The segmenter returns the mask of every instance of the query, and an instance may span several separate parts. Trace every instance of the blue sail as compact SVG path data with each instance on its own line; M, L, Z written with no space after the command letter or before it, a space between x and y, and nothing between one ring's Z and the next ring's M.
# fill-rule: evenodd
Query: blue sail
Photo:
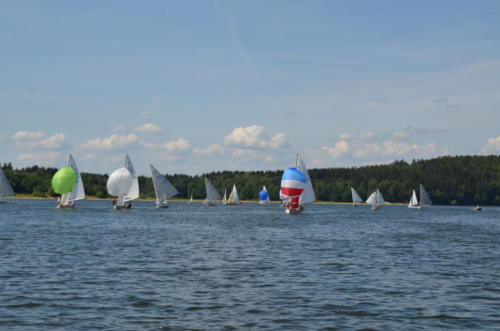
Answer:
M268 192L265 190L261 190L259 194L259 198L262 202L263 201L267 200L268 196Z

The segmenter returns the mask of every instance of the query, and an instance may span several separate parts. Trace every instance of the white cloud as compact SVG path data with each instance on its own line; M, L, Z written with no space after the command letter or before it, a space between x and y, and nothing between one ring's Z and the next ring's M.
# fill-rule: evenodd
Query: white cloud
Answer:
M18 131L12 136L12 140L16 141L35 140L41 139L45 136L44 132L40 131L34 131L36 132L30 131Z
M170 141L163 144L162 145L163 150L169 153L180 153L184 152L188 150L190 146L189 141L184 138L179 138L178 140Z
M135 134L128 134L124 135L112 134L111 136L104 138L99 138L92 140L86 142L80 145L83 149L98 150L110 150L118 148L128 147L129 146L138 144L139 140Z
M376 133L373 131L366 131L368 132L364 132L360 135L362 139L371 139L375 137L376 137Z
M62 133L58 133L51 136L46 137L44 132L40 131L17 131L11 138L17 145L25 147L29 147L49 149L57 149L62 147L64 143L65 139L65 135Z
M125 130L127 128L123 125L119 125L117 126L111 130L113 131L111 132L115 133L120 132Z
M269 148L276 149L285 146L287 143L286 138L284 133L278 133L269 139L267 139L268 137L264 130L264 127L259 125L254 125L246 127L240 127L236 128L229 134L224 138L224 144L228 146L242 147L257 148Z
M40 163L50 163L56 159L60 158L61 156L61 152L46 152L44 153L24 153L19 155L19 160L31 160Z
M349 151L349 144L348 142L344 140L340 140L333 146L324 146L323 145L322 150L326 152L330 155L334 157L340 157L346 155Z
M207 148L203 149L195 149L193 150L193 154L198 155L210 155L217 154L221 155L224 154L224 148L221 146L217 144L211 144L213 145L209 145Z
M157 125L153 123L147 123L135 128L135 131L142 133L150 133L161 132L162 130L162 128Z
M500 152L500 135L498 136L493 138L489 138L483 147L481 151L483 153L496 153Z
M347 133L342 133L339 135L339 139L342 140L347 140L351 138L352 136L351 134Z

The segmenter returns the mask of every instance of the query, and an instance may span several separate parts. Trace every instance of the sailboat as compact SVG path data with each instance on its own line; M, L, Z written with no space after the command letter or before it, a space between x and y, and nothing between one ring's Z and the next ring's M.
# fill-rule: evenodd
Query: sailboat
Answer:
M385 203L382 193L377 189L376 191L372 193L366 201L366 203L372 205L371 209L373 210L377 210L379 209L381 205Z
M259 199L260 199L259 203L262 205L266 205L270 203L270 199L266 186L264 185L262 189L259 193Z
M224 193L222 200L222 204L226 205L228 204L227 201L227 192L225 188Z
M233 184L233 187L228 199L227 202L228 205L240 205L241 203L235 184Z
M126 155L125 162L125 166L114 171L110 176L107 182L107 189L110 195L116 196L118 198L112 201L114 209L131 208L131 201L139 197L139 188L138 179L131 160L128 155Z
M415 190L413 190L412 195L410 201L408 205L408 208L413 208L420 209L421 207L419 203L418 204L417 196Z
M296 161L296 169L297 169L301 172L302 172L305 177L306 181L303 192L300 196L299 199L299 205L301 209L303 209L305 204L309 204L317 200L316 199L316 198L311 180L307 169L305 164L299 154L297 154Z
M286 209L286 213L295 215L300 213L304 209L300 207L299 201L301 196L307 183L307 180L305 176L301 171L296 168L288 168L283 172L281 183L280 196Z
M3 170L0 167L0 203L6 203L5 197L6 198L7 197L14 196L15 194Z
M420 207L422 207L425 205L432 205L432 202L430 198L422 184L420 184Z
M168 208L168 203L167 199L172 197L179 193L177 189L152 165L150 163L150 167L152 174L152 179L156 197L156 208Z
M220 194L217 191L213 185L208 179L209 178L205 177L205 186L207 195L205 200L205 204L208 206L214 206L216 200L220 200L221 198Z
M353 202L352 206L354 207L358 207L358 204L363 202L363 201L359 195L353 187L351 187L352 198Z
M74 207L75 201L85 199L85 192L82 179L75 161L71 155L69 155L68 166L60 169L55 173L52 179L52 187L55 193L61 194L61 197L58 199L57 208L69 208Z
M189 203L191 203L193 202L193 196L192 193L189 201Z

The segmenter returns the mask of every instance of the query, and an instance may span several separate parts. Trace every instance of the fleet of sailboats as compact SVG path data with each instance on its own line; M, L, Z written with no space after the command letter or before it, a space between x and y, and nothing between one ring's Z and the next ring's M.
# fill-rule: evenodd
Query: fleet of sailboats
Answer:
M82 179L75 161L71 155L69 155L68 166L60 169L55 173L52 179L52 187L55 193L61 194L61 197L58 199L57 208L71 208L75 206L75 201L85 199L85 192Z
M109 177L107 184L107 189L110 195L118 197L113 202L113 209L131 208L131 201L137 199L139 196L139 190L138 179L132 162L128 155L126 155L125 162L125 166L114 171Z
M281 182L280 197L288 214L297 214L303 211L305 205L312 203L316 200L313 185L306 166L302 158L297 154L295 167L286 169L283 174ZM139 198L139 184L137 175L130 157L126 154L124 167L115 170L108 178L107 187L109 194L117 198L113 201L113 209L131 208L131 201ZM69 155L68 166L59 169L52 178L52 187L55 193L62 194L57 203L57 208L65 208L74 207L76 201L85 199L85 192L83 182L77 165L72 155ZM172 183L154 167L150 164L153 185L156 197L155 208L168 208L168 200L179 193ZM418 199L416 190L412 190L412 194L407 208L420 209L424 206L432 205L432 201L421 183L419 189L420 202ZM207 177L204 177L206 192L205 204L212 207L221 197L217 190ZM5 202L6 197L14 196L15 194L4 172L0 169L0 203ZM366 204L371 205L371 209L377 210L386 203L380 190L376 189L366 200ZM225 189L222 204L235 205L241 204L236 185L234 184L228 198ZM270 203L270 196L265 184L259 194L259 204L264 205ZM358 207L363 201L357 191L351 186L352 207ZM191 194L189 202L193 202L193 194ZM482 210L479 205L473 210Z
M155 206L157 208L168 208L168 203L167 199L171 198L179 193L177 189L167 180L165 176L160 173L154 166L150 164L150 168L152 175L152 179L156 197L156 201Z
M1 168L0 169L0 203L4 203L6 202L6 198L9 197L14 196L15 194L5 174Z
M205 204L208 206L213 206L215 205L215 201L220 200L221 200L221 196L207 177L204 177L205 181L206 194Z

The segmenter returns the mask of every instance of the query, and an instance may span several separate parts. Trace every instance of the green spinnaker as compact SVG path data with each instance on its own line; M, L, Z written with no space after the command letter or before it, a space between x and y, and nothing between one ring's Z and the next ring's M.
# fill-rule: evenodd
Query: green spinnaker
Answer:
M52 179L52 187L55 193L64 194L72 191L74 184L76 180L76 173L74 169L70 167L65 167L58 170L54 175Z

